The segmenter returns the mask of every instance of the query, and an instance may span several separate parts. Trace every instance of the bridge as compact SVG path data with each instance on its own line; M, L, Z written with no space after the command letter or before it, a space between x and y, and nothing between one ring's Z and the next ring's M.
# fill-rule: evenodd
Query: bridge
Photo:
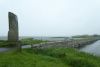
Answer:
M31 45L32 48L80 48L86 45L92 44L93 43L97 41L99 39L95 38L91 39L92 38L86 38L84 39L73 40L65 41L60 41L52 42L48 42L37 44L33 45L35 44Z

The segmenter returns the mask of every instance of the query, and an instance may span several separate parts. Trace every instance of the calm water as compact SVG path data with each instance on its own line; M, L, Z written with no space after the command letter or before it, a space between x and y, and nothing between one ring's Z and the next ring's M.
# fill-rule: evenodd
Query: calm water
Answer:
M85 52L98 56L100 56L100 40L92 44L86 46L79 50Z
M0 48L0 52L5 52L13 49L14 48Z

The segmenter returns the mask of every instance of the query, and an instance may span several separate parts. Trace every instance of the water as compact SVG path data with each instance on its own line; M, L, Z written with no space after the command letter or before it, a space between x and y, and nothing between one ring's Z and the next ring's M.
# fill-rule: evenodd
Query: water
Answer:
M13 49L11 48L0 48L0 52L5 52Z
M84 47L79 50L81 51L92 54L98 56L100 56L100 40L92 44L88 45L87 45Z

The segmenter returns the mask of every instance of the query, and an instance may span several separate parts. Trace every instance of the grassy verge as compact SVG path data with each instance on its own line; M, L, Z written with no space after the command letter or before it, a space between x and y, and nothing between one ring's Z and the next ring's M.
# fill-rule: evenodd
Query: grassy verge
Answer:
M38 40L34 40L31 38L28 38L20 40L20 44L23 45L27 45L36 44L44 42L48 42L46 41ZM11 47L15 46L14 42L4 41L6 40L0 40L0 47Z
M15 42L10 42L2 40L0 40L0 47L11 47L15 46L14 43Z
M44 42L48 42L47 41L39 40L35 40L32 38L28 38L20 40L21 42L21 44L26 45L36 44Z
M20 53L18 53L14 51L10 52L0 53L0 67L100 67L100 57L96 57L82 52L78 52L77 50L68 48L58 48L52 49L54 48L50 49L52 48L48 49L22 49L24 50Z

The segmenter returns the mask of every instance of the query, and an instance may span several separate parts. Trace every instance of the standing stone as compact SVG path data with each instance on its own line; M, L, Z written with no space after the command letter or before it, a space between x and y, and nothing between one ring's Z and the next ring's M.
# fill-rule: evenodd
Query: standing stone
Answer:
M8 41L11 42L9 43L16 46L18 52L19 51L20 53L21 49L21 45L19 39L18 26L18 19L16 15L10 12L8 13L9 25L8 37Z
M8 37L8 41L15 42L17 42L19 40L18 27L18 20L16 15L10 12L8 13L9 25Z

